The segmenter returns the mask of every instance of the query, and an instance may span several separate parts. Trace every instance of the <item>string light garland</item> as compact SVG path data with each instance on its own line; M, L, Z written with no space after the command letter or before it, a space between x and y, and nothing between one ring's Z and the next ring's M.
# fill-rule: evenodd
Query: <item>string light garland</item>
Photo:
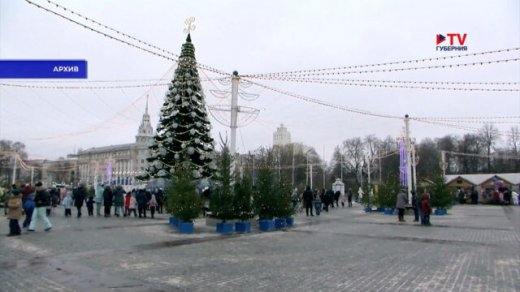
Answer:
M271 87L260 83L254 82L250 80L246 80L257 86L265 89L298 99L309 102L324 106L341 110L358 114L377 117L393 119L404 119L401 117L383 114L375 113L363 110L351 108L326 102L316 99L308 97L282 90Z
M384 118L395 119L399 119L403 120L404 118L396 116L388 115L384 114L374 113L362 110L349 108L344 106L334 104L308 97L274 88L255 82L248 80L253 84L262 88L266 89L285 95L305 101L328 107L337 109L358 114L377 117ZM436 121L423 120L415 119L411 118L411 119L419 122L432 124L450 128L458 129L468 131L478 132L482 132L482 129L480 129L469 127L438 122ZM507 132L493 131L499 134L504 135L510 136L513 134L511 132Z
M450 151L443 151L446 153L450 153L455 155L468 156L484 158L491 158L509 160L520 160L520 156L502 155L490 155L480 154L466 153Z
M445 123L435 121L423 120L416 119L410 118L418 122L430 124L437 125L450 128L479 133L484 133L485 131L484 129L465 126L456 125ZM513 132L504 131L500 131L496 130L498 131L492 131L492 133L495 133L499 135L503 135L511 137L513 136Z
M398 61L382 63L361 65L357 65L337 67L320 69L316 69L302 70L281 72L271 73L255 74L245 75L243 77L275 76L284 75L298 75L306 73L312 73L325 71L348 70L360 68L374 67L395 65L402 64L435 61L453 59L455 58L470 57L482 55L519 51L520 47L514 47L516 48L503 49L491 51L450 56L430 58L402 61Z
M286 76L289 76L303 77L308 76L324 76L339 75L352 74L383 73L387 73L403 71L419 70L430 69L436 69L457 68L470 66L485 65L502 63L515 62L520 60L520 58L512 58L514 59L509 59L486 61L469 63L437 65L417 67L395 68L387 69L365 70L357 71L335 72L319 72L319 70L315 72L300 74L290 74ZM262 74L258 75L244 75L243 77L260 79L268 77L280 76L281 75L270 74Z
M516 92L520 91L520 89L494 88L471 88L449 87L420 86L402 85L389 85L385 84L365 83L344 82L334 81L314 80L294 78L285 77L283 78L278 78L260 77L256 79L259 79L275 81L284 81L302 83L326 84L333 85L358 86L358 87L391 88L413 89L436 90L446 90L463 91L467 91L508 92Z
M359 83L381 83L404 84L421 84L444 85L491 85L496 86L501 85L512 86L519 85L520 82L462 82L440 81L415 81L393 80L386 80L364 79L348 79L328 78L302 77L279 76L281 77L272 77L260 78L263 79L282 80L297 79L301 80L324 81L352 82Z
M122 43L151 54L174 62L178 62L178 60L173 58L153 51L134 44L103 32L74 20L61 14L49 9L39 5L29 0L24 0L27 2L45 11L53 14L75 24L92 31L102 35L108 38ZM80 17L99 25L105 28L113 31L123 36L127 37L144 45L176 57L179 58L179 56L173 53L160 48L138 39L130 36L119 31L111 28L98 22L92 20L84 16ZM198 63L197 66L198 68L222 75L230 75L223 71ZM46 0L51 4L64 9L64 10L80 16L80 14L76 13L71 10L57 4L53 2Z
M502 117L425 117L411 118L420 120L424 119L431 120L437 120L437 119L453 121L456 120L494 120L499 119L497 120L504 119L520 119L520 116L506 116Z
M18 84L4 83L0 83L0 86L16 87L21 88L47 89L70 90L76 90L105 89L116 89L139 88L146 88L164 86L170 85L170 83L157 83L152 85L148 84L125 85L111 86L48 86L34 85ZM201 80L202 83L208 80Z

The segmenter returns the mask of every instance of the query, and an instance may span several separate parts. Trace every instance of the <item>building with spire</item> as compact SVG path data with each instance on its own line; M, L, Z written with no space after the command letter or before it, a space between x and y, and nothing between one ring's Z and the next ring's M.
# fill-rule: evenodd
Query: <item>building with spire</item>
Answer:
M124 144L90 148L85 150L80 150L77 155L78 174L77 179L89 187L97 183L108 182L111 184L121 184L126 190L131 189L136 185L135 176L143 173L148 165L147 159L150 155L148 147L152 144L154 132L150 120L150 116L148 112L148 97L145 111L135 139L135 143Z

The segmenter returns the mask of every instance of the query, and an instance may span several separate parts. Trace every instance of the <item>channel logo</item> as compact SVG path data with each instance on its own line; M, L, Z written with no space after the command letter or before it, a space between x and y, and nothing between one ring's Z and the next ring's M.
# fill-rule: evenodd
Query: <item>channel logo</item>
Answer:
M437 45L438 45L446 40L446 37L441 34L437 34Z
M441 34L437 34L436 37L436 50L439 51L467 51L467 46L464 46L467 36L467 34L461 34L449 33L448 32L447 37ZM439 46L439 44L443 43L448 37L450 41L450 46ZM454 41L458 41L458 45L454 45Z

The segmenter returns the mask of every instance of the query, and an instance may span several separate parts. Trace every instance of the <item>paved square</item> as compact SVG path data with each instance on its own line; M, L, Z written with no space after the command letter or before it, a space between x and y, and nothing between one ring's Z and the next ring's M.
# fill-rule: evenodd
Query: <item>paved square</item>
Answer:
M422 227L406 216L407 223L398 223L396 217L376 213L366 215L358 204L352 208L336 208L318 217L297 216L294 227L279 231L262 233L255 229L250 234L219 235L201 219L196 222L195 233L191 235L181 235L167 223L167 215L160 215L155 219L85 217L79 218L64 218L61 208L49 217L53 225L52 232L43 232L43 225L39 225L36 232L15 238L2 236L0 242L0 291L333 291L520 291L520 207L456 205L447 216L432 216L433 227ZM3 215L0 219L0 233L8 234L8 222Z

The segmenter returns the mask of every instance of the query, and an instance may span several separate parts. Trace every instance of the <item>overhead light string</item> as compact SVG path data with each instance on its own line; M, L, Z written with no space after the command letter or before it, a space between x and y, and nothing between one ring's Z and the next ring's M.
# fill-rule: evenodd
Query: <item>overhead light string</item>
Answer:
M337 67L318 69L301 70L271 73L253 74L246 75L242 76L251 78L262 77L276 76L287 75L299 75L307 73L312 73L328 71L347 70L362 68L386 66L402 64L413 63L426 62L452 59L457 58L467 57L471 57L483 55L503 53L519 51L520 47L513 47L515 48L502 49L491 51L482 52L465 54L450 56L429 58L401 61L387 62L383 63L360 65L356 65Z

